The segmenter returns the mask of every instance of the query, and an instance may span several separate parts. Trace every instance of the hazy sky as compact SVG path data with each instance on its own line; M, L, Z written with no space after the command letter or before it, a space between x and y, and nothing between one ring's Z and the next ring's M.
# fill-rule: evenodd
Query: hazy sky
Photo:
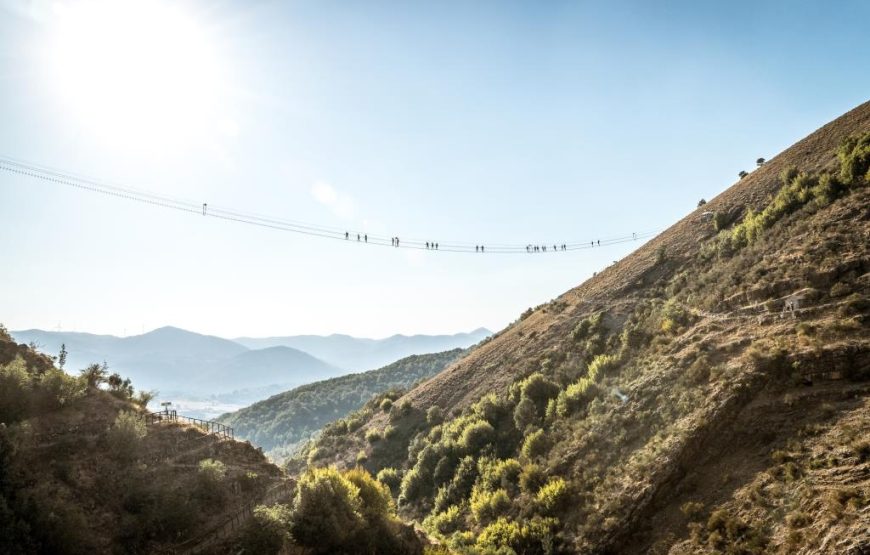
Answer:
M867 98L870 86L867 2L328 2L2 2L0 10L0 156L24 159L125 185L240 210L381 234L488 243L564 242L608 237L666 226L733 183L739 170L751 169L757 156L770 156ZM551 299L637 246L543 255L515 256L406 252L317 239L167 211L2 173L0 177L0 321L13 330L30 327L128 334L168 324L225 336L343 332L363 336L464 331L480 326L500 329L526 308Z

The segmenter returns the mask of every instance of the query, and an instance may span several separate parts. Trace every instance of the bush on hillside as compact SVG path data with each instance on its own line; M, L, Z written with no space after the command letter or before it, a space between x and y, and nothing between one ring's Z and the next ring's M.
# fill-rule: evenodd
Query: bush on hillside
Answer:
M278 505L269 506L258 506L254 509L253 516L243 530L238 546L243 552L267 555L274 555L280 552L290 537L288 532L290 516L290 508L286 505Z
M67 406L83 396L85 391L83 382L54 367L43 369L32 367L20 356L16 356L13 360L0 366L0 421L10 423L63 408Z
M482 420L476 420L469 424L464 430L459 441L459 445L463 452L469 454L475 454L479 453L488 445L492 442L495 437L495 430L489 422Z
M839 148L837 153L841 164L841 177L848 182L854 182L860 178L870 181L870 132L860 136L853 136L845 139Z
M543 469L540 465L534 463L530 463L523 466L522 470L519 476L519 485L522 492L530 494L536 494L541 487L546 483L546 475Z
M570 499L570 490L567 482L562 477L553 477L545 485L541 487L537 493L536 498L539 507L543 510L545 514L554 514L562 511L566 506Z
M527 460L532 461L547 454L551 447L552 443L544 431L539 429L527 435L522 445L521 452L522 456Z
M288 520L290 532L295 542L305 547L309 547L321 553L335 552L342 549L364 524L361 513L360 488L354 484L334 468L321 468L310 470L301 476L297 486L297 491Z
M118 458L130 460L134 458L138 455L141 445L141 441L147 434L147 429L143 418L135 412L131 411L121 411L117 416L108 434L108 439L110 447L114 453Z
M470 504L471 513L473 517L478 524L485 525L503 515L510 509L510 500L507 493L504 489L499 489L491 491L475 486L471 493Z
M388 487L395 496L398 492L402 482L401 476L395 468L388 467L383 469L378 472L376 478L379 481Z
M503 517L484 528L476 542L476 547L485 553L500 553L545 554L554 552L555 536L555 530L558 525L558 520L550 518L544 519L536 518L524 523L516 522Z

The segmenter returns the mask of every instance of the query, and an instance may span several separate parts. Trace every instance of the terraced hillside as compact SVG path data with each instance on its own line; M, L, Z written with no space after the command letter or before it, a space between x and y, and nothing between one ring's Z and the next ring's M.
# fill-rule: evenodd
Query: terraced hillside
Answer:
M363 426L354 432L338 423L305 453L310 466L364 466L393 488L403 516L421 521L430 533L454 552L579 553L864 553L870 550L870 479L868 410L870 399L870 187L870 106L869 102L838 118L777 156L623 260L574 289L533 310L439 374L396 400L388 411L365 408Z

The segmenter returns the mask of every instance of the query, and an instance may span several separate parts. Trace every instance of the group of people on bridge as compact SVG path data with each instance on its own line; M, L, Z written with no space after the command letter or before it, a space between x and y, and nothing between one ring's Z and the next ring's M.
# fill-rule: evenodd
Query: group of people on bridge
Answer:
M526 246L526 251L531 253L532 252L547 252L549 246L545 245L530 245L532 244ZM567 244L558 245L558 247L555 243L552 247L552 252L560 251L567 251Z

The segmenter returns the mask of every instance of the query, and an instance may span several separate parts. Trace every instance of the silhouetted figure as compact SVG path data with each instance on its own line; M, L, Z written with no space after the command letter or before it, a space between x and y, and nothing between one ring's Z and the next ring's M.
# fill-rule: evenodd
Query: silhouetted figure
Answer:
M479 246L476 245L475 248L475 252L479 252Z
M357 234L357 240L360 241L361 239L361 238L360 234Z
M365 234L364 239L367 244L367 234Z
M590 241L590 246L594 246L594 241Z
M399 247L400 246L400 242L399 237L396 237L396 247Z
M345 234L345 238L346 240L349 239L349 234L346 230Z
M600 246L600 240L598 240L597 243L598 246Z
M429 249L429 244L427 241L425 244L426 249Z
M438 250L439 248L439 244L437 243L435 243L435 249Z
M553 247L553 251L556 251L557 249L557 247L554 243Z
M391 239L391 246L395 246L395 237L394 237L392 238Z
M485 248L482 244L481 247L481 252L484 252Z

